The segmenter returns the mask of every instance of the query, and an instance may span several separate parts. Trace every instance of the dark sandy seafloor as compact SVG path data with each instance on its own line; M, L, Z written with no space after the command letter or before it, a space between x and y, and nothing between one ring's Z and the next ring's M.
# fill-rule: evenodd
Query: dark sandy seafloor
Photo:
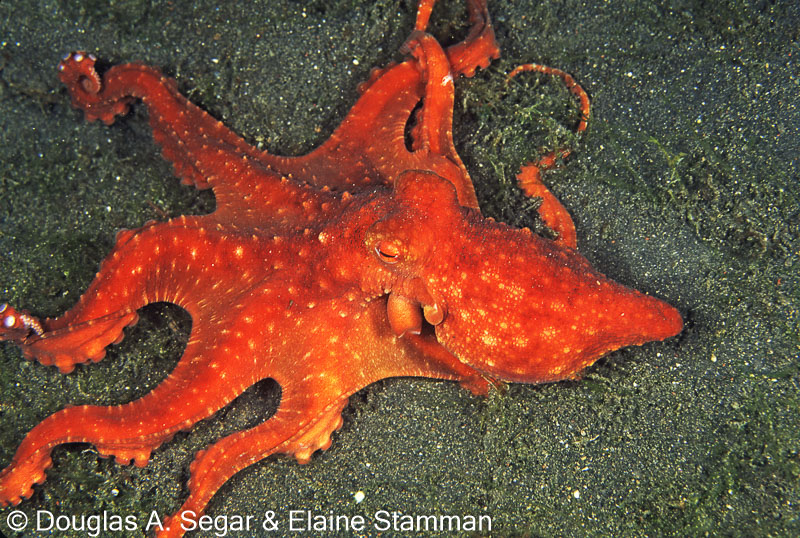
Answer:
M575 218L580 249L596 267L616 280L664 299L684 313L687 327L676 339L615 352L587 370L582 380L545 385L513 385L482 400L451 383L419 379L387 379L354 395L330 449L302 467L288 457L270 458L236 475L212 500L208 514L219 518L274 513L284 536L290 509L367 518L366 536L381 534L374 514L379 510L415 515L491 516L494 536L800 536L800 192L798 170L800 163L800 6L795 2L727 2L491 2L490 9L504 57L474 79L457 81L455 142L472 175L485 213L517 225L536 225L535 208L517 193L513 178L520 164L547 146L566 142L575 148L571 159L545 179ZM402 58L398 50L413 26L414 4L407 1L229 2L103 1L0 2L0 298L43 317L59 315L77 300L111 247L116 230L187 213L211 212L214 196L180 186L152 140L142 105L112 127L86 123L58 81L55 66L65 53L83 48L110 64L138 60L161 67L191 99L255 144L274 153L302 154L325 140L352 105L371 68ZM224 435L257 424L275 408L277 388L262 382L213 417L157 449L147 467L120 466L84 444L57 448L47 481L20 508L31 520L22 533L8 528L12 508L0 509L0 535L50 535L32 530L39 510L62 516L133 515L143 524L151 510L170 514L187 495L188 467L194 453ZM191 321L176 307L152 306L103 361L66 375L23 359L15 345L0 344L0 466L7 465L26 432L47 415L69 404L120 404L144 395L168 374L180 355ZM503 74L519 63L534 61L571 72L593 98L593 119L584 138L568 137L573 101L557 81L531 76L508 92ZM466 18L462 2L451 0L435 10L433 32L446 43L463 36ZM56 536L88 536L89 529L51 533ZM266 535L259 529L228 536Z

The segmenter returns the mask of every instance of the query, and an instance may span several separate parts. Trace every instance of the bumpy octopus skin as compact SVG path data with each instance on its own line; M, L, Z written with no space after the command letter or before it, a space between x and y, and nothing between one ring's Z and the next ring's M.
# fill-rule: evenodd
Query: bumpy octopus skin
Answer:
M181 536L180 514L187 509L201 514L216 490L236 472L274 453L292 454L304 464L317 449L327 449L350 395L377 380L400 375L456 380L476 394L486 394L491 383L502 381L537 383L570 378L612 350L676 335L683 328L680 314L670 305L614 282L594 270L576 250L574 228L568 213L543 185L537 165L524 166L519 179L525 191L543 198L542 217L560 236L552 240L484 218L479 212L472 182L452 143L453 78L474 73L499 55L484 1L468 2L472 29L465 40L444 50L425 30L434 0L422 0L408 45L409 60L373 72L348 116L325 144L307 156L290 158L270 155L255 149L178 93L174 82L153 69L136 63L113 67L101 78L94 69L94 58L81 52L67 56L58 68L75 106L110 125L137 98L149 108L154 137L184 183L214 190L218 209L207 216L186 216L118 233L116 244L81 300L60 318L42 320L5 304L0 309L0 338L18 344L25 356L69 373L76 364L103 359L107 345L121 341L123 328L136 322L138 308L159 301L176 303L192 316L192 330L183 356L170 376L146 396L121 406L72 406L47 417L25 437L9 466L0 473L0 504L16 504L32 494L32 485L43 482L55 445L85 441L121 463L146 464L152 451L179 431L216 412L256 382L269 377L281 384L282 396L278 411L262 424L224 438L198 454L190 469L189 498L158 535ZM410 115L417 114L407 148L406 131Z

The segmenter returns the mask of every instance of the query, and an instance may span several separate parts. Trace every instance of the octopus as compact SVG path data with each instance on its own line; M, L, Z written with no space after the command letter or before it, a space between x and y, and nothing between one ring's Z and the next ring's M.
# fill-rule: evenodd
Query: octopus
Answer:
M273 454L287 454L306 464L315 451L328 449L350 395L381 379L405 375L454 381L480 396L502 382L541 383L573 378L601 357L621 347L670 338L682 330L682 315L667 303L621 285L602 275L577 251L575 227L568 212L541 182L541 173L567 150L522 167L518 181L528 195L541 198L540 218L558 234L554 240L482 216L471 179L453 144L452 125L455 80L486 66L500 55L485 0L468 1L470 28L465 40L445 48L426 30L435 0L420 0L414 28L403 48L407 59L373 71L351 111L326 142L304 157L281 157L254 148L179 93L175 82L151 67L136 63L115 66L99 77L93 54L69 53L58 66L60 78L87 119L111 124L139 99L147 106L154 138L184 184L213 191L217 203L214 213L149 223L136 230L122 230L92 283L74 307L58 318L44 320L6 304L0 306L0 339L18 345L25 357L68 373L80 363L101 361L109 345L121 342L124 328L137 322L137 310L153 302L171 302L188 311L193 324L181 361L164 381L140 399L117 406L74 405L48 416L26 435L9 465L0 474L0 505L15 505L33 494L33 486L44 481L54 447L66 443L89 443L121 464L146 465L152 452L179 432L214 414L253 384L270 377L281 386L279 409L260 424L223 438L197 454L190 468L189 496L177 512L165 520L158 536L182 536L182 513L202 514L215 492L237 472ZM585 129L590 100L573 78L559 70L529 63L510 74L532 69L559 77L580 100L583 118L577 130Z

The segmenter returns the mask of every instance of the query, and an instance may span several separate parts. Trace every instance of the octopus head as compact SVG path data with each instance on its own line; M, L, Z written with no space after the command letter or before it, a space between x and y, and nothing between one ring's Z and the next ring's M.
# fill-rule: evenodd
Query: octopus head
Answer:
M424 320L435 327L436 339L459 360L485 375L509 381L542 382L570 378L605 354L621 347L669 338L682 330L683 321L676 309L662 301L616 283L593 269L587 260L575 250L522 229L517 229L482 217L478 211L459 206L453 185L432 173L412 171L403 174L396 180L391 211L367 230L365 245L391 275L387 308L390 324L396 335L421 332Z

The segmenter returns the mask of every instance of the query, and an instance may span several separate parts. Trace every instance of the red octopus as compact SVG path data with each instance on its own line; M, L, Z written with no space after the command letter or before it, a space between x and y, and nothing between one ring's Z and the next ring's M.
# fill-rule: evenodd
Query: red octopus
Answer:
M181 536L181 514L188 509L200 515L218 488L236 472L274 453L293 454L301 464L328 445L350 395L377 380L398 375L456 380L476 394L486 394L491 383L502 381L537 383L570 378L612 350L677 335L683 318L672 306L614 282L594 270L576 250L575 230L568 213L542 183L539 168L549 166L558 154L523 168L519 178L526 193L543 198L540 215L559 235L555 241L484 218L479 211L473 185L452 141L453 83L459 75L469 76L500 55L484 0L468 1L471 29L464 41L444 49L426 30L434 0L420 0L415 28L406 44L408 60L374 71L346 119L322 146L304 157L277 157L255 149L180 94L175 83L153 68L134 63L113 67L100 78L92 55L72 53L59 65L60 77L86 118L110 124L138 98L149 108L152 133L183 183L213 189L218 208L210 215L188 216L119 232L116 244L81 300L60 318L42 320L4 304L0 309L0 339L18 344L25 356L68 373L79 363L102 360L107 346L123 339L123 328L137 322L137 308L163 300L183 307L192 316L191 334L181 361L167 379L143 398L121 405L68 407L46 418L26 436L8 467L0 473L0 504L16 504L32 494L32 486L44 481L52 449L62 443L85 442L122 463L146 464L151 452L178 432L215 413L256 382L270 377L279 383L283 392L278 411L260 425L224 438L199 453L192 464L188 498L159 535ZM558 70L532 64L521 68L559 75L582 103L582 131L589 112L588 98L571 77ZM412 114L416 117L407 146L407 125Z

